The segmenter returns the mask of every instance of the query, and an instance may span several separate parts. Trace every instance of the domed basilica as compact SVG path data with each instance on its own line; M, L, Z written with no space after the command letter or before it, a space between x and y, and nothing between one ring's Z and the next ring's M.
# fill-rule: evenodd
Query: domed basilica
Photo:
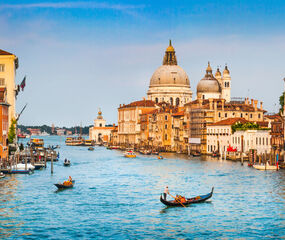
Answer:
M147 93L148 99L153 101L157 103L164 102L170 103L171 105L182 106L186 103L192 101L192 91L191 91L189 78L187 74L181 67L177 65L177 60L174 49L172 45L170 40L169 46L167 47L163 61L163 65L158 68L153 74L150 81L149 89ZM226 100L226 102L230 102L231 94L231 88L230 84L231 80L230 74L227 65L223 73L223 77L218 67L214 77L209 61L205 76L200 81L197 86L197 99L207 99L211 98L218 99L222 98Z
M182 106L186 103L192 100L192 92L190 88L190 84L188 76L184 70L179 66L177 65L177 61L174 48L173 47L170 40L169 46L166 50L165 55L163 59L163 65L158 68L153 74L151 78L150 83L149 89L147 93L148 99L153 101L157 103L162 102L167 102L171 104L171 105Z

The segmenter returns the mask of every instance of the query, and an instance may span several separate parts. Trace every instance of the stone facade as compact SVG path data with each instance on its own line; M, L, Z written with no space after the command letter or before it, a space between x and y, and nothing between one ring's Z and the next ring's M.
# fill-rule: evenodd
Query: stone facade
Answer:
M97 143L109 143L112 137L112 132L115 128L115 125L111 126L106 126L106 121L107 120L103 119L101 110L99 110L97 118L94 121L94 126L90 128L89 129L89 138L90 140L94 140Z
M8 104L10 105L9 110L9 125L11 124L11 120L16 118L16 111L15 107L16 103L15 95L16 91L15 78L16 74L16 70L18 67L18 59L14 54L4 51L0 49L0 87L5 87L7 92L6 95L6 99Z

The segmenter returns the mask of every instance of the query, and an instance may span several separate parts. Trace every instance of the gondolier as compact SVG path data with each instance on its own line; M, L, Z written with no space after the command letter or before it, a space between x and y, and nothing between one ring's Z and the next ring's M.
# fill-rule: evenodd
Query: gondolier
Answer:
M169 191L168 186L166 186L164 192L164 200L166 200L167 196L168 193L169 195Z

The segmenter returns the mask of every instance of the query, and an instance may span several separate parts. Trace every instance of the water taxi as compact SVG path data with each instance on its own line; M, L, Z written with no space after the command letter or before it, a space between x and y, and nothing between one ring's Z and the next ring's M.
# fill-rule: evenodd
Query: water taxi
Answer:
M67 137L65 142L67 146L84 146L84 138L80 137Z
M95 141L93 140L88 139L84 140L84 145L87 146L94 146L95 145Z
M37 149L43 149L44 145L44 140L42 139L36 138L32 138L30 141L31 146L36 148Z
M127 158L136 158L136 154L132 151L128 151L124 153L124 156Z
M253 165L254 168L258 170L279 170L279 166L277 165L270 165L267 161L266 164L262 165L256 164Z

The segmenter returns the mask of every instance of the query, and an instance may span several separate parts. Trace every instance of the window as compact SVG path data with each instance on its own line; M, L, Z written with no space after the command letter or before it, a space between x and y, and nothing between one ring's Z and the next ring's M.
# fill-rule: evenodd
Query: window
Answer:
M165 134L165 140L167 140L167 134Z
M243 114L241 112L241 118L243 118Z
M102 127L102 123L101 124L100 122L99 127Z
M167 124L165 124L165 129L167 129Z
M227 113L225 113L225 117L227 118Z
M266 145L268 145L268 138L266 138Z
M221 116L221 113L219 111L218 115L220 119Z
M250 118L252 118L252 114L250 114Z
M261 138L259 138L259 145L261 145Z
M265 139L263 137L263 145L265 145Z
M227 83L225 81L225 87L227 87Z
M165 115L165 121L167 121L167 115Z
M155 98L155 102L158 103L158 98Z
M4 72L5 70L5 65L4 64L0 64L0 72Z
M179 98L176 98L176 106L179 106L180 102Z
M4 86L5 84L5 79L4 78L0 78L0 86Z
M173 105L173 98L171 96L170 100L170 104Z
M261 118L261 114L258 114L258 118Z
M258 138L256 138L256 145L258 145Z

